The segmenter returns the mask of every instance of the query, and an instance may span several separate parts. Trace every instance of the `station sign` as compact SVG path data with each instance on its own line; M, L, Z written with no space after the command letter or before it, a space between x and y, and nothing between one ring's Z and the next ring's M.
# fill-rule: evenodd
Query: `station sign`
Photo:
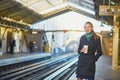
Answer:
M99 15L102 16L108 16L119 15L120 13L120 6L105 6L101 5L103 6L99 6Z

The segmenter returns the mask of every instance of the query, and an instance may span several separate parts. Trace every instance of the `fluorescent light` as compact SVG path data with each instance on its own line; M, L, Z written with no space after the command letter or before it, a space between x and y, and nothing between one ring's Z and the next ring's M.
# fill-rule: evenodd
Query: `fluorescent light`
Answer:
M81 6L79 6L75 4L68 2L64 3L59 5L46 10L38 12L41 14L45 14L51 12L55 10L69 6L71 6L75 8L76 8L89 13L93 15L95 15L95 12L94 11Z
M37 31L32 31L32 34L37 34Z
M69 5L76 8L89 13L93 15L95 15L95 12L94 11L81 6L79 6L75 4L69 2Z
M115 5L115 2L111 1L111 4L114 5Z
M38 12L41 14L45 14L53 11L58 9L63 8L68 6L68 3L65 3L61 4L57 6L50 8L46 10Z
M19 0L15 0L20 3L23 1Z

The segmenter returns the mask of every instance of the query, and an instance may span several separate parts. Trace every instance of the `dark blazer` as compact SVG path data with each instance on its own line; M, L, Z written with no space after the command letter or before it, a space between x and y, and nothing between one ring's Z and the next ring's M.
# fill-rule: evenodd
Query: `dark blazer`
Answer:
M81 78L85 78L94 77L95 75L95 63L102 54L101 43L100 41L100 37L96 35L96 37L95 39L93 35L92 38L88 41L85 35L83 35L80 39L78 51L79 55L80 54L78 62L77 71L76 70L77 77ZM80 51L83 47L84 45L88 45L88 53L80 53Z
M14 40L11 41L10 39L9 43L10 47L15 47L15 45L16 41Z

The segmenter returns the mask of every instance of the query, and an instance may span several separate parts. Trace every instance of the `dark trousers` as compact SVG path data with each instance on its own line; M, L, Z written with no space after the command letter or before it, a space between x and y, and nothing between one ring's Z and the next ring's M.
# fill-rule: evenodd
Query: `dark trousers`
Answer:
M95 77L96 76L92 76L88 78L82 78L77 75L77 78L79 78L83 80L83 79L88 80L96 80L94 79Z
M10 49L10 54L13 54L13 49L15 48L11 46Z
M94 80L94 77L90 77L92 78L88 78L85 80Z
M31 48L29 49L31 54L33 51L33 47L29 47Z

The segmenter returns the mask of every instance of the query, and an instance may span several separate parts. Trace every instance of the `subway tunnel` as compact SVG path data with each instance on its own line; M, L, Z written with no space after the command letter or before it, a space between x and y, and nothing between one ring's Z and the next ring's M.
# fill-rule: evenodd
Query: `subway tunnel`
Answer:
M92 23L94 31L100 38L100 42L102 50L102 56L95 62L96 66L95 79L93 80L120 80L119 73L120 75L120 17L120 0L0 0L0 80L77 80L76 74L76 70L79 64L79 57L83 55L80 55L78 50L82 36L86 34L85 29L85 23L88 21ZM90 79L84 78L81 80L88 80Z

